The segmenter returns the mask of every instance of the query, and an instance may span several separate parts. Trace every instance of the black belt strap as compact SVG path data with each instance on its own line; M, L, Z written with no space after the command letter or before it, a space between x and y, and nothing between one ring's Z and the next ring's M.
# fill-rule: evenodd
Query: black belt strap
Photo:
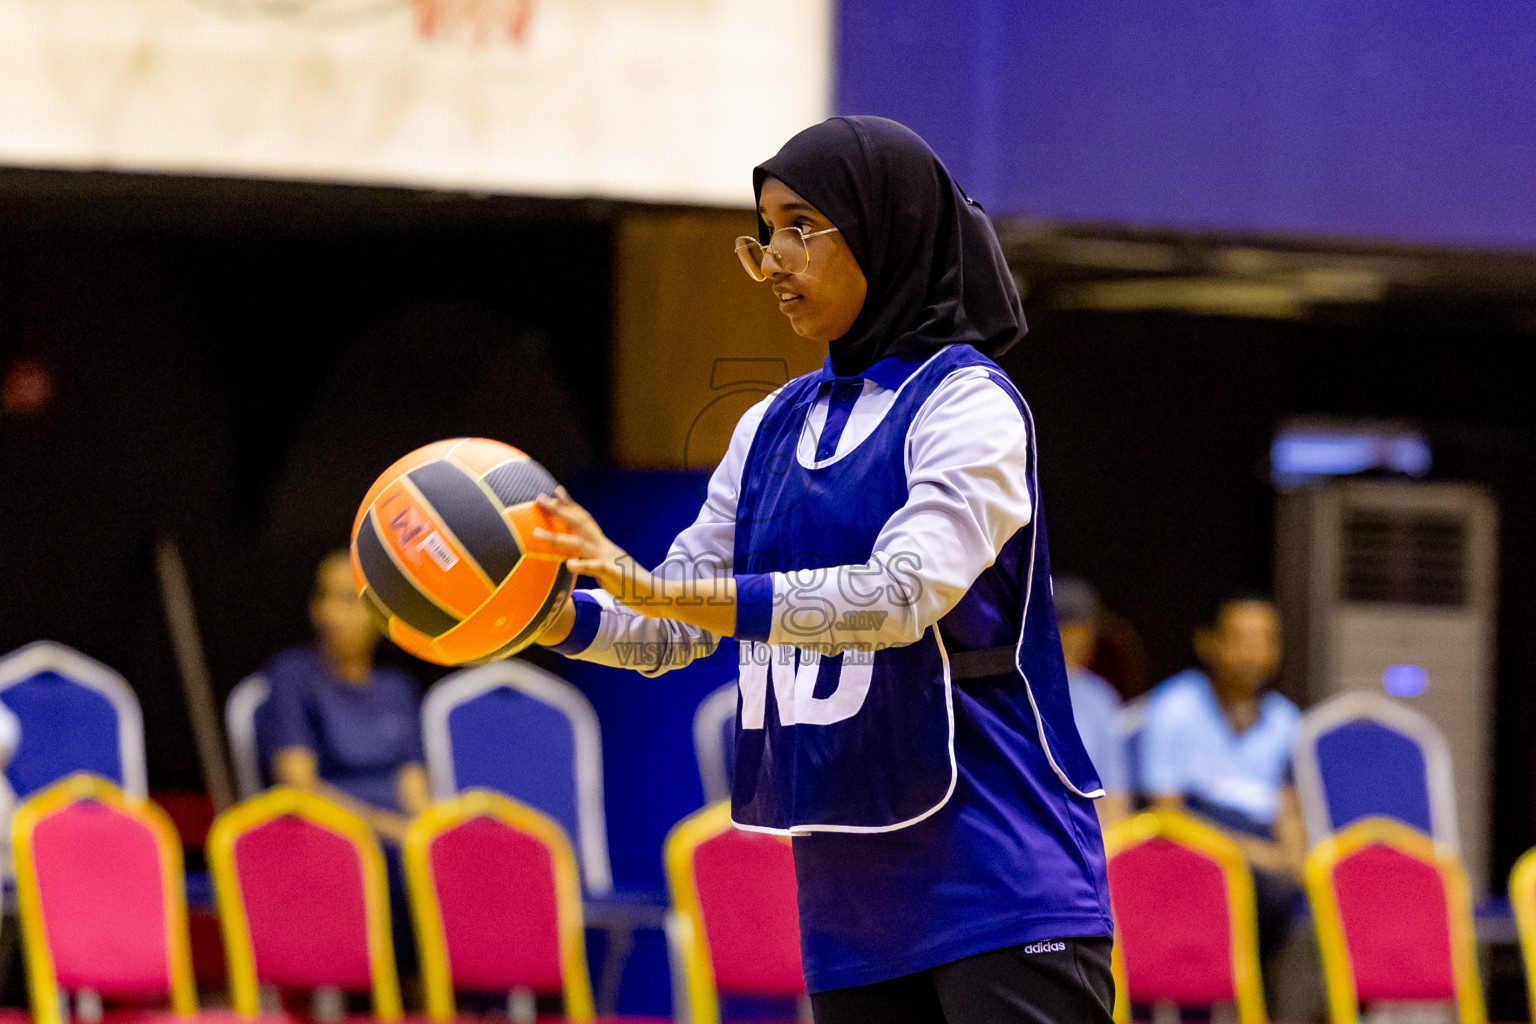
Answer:
M960 680L993 676L1016 671L1016 649L1013 645L953 653L949 655L950 680Z

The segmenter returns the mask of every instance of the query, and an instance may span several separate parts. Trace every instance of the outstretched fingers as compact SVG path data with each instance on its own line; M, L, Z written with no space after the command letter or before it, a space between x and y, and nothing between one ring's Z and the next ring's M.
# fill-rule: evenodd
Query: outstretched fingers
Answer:
M589 529L597 529L596 521L586 509L571 499L563 486L557 486L553 495L543 494L538 495L536 500L541 507L562 519L580 532L585 532Z
M535 499L538 505L570 527L570 532L552 530L542 527L535 528L533 536L573 555L594 554L604 539L602 531L590 513L572 499L562 486L557 486L554 495L540 494Z
M576 534L552 531L542 527L535 527L533 534L535 538L548 542L556 547L572 553L579 553L587 548L587 543L583 538Z

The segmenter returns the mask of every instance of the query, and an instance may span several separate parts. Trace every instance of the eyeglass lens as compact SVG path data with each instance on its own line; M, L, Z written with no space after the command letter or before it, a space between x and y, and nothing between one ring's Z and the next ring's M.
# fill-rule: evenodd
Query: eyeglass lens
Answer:
M784 227L774 232L766 249L757 239L743 236L736 250L747 272L755 279L761 281L766 279L768 275L764 268L765 257L770 250L776 264L784 273L797 274L806 270L809 262L807 244L800 230L794 227Z

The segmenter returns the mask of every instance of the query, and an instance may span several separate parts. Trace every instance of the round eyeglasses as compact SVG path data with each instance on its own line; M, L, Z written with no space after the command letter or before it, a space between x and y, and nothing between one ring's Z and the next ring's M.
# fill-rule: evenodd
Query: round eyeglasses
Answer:
M746 271L756 281L766 281L769 275L764 268L765 257L771 255L782 272L792 275L804 272L809 266L808 239L838 231L836 227L808 233L797 226L787 226L773 232L766 248L757 238L750 236L739 236L736 241L735 251Z

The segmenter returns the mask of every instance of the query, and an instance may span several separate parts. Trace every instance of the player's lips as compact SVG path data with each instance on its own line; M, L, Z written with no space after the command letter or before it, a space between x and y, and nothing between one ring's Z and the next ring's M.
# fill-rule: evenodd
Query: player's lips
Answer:
M784 311L802 298L799 294L790 291L775 289L774 294L778 298L780 311Z

